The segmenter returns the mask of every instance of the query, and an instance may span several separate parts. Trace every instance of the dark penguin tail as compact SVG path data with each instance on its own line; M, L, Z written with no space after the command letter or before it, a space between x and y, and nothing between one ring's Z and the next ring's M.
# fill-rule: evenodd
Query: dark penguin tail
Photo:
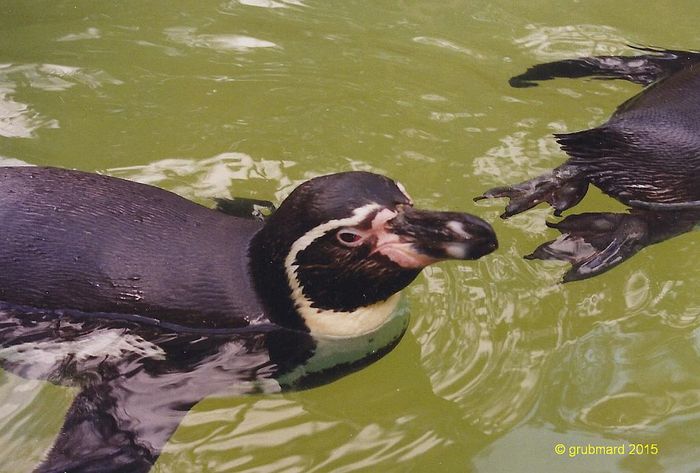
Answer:
M602 160L613 155L618 155L627 150L630 146L631 139L620 130L603 125L603 126L586 130L569 133L558 133L554 135L562 150L566 152L571 158L571 162L579 165L590 166L596 166L596 160Z
M556 78L573 78L592 77L596 79L621 79L646 86L692 64L700 62L700 52L692 51L671 50L640 47L633 47L648 54L634 56L598 56L564 60L540 64L531 67L524 73L511 78L509 82L512 87L520 88L537 86L537 81L548 80Z

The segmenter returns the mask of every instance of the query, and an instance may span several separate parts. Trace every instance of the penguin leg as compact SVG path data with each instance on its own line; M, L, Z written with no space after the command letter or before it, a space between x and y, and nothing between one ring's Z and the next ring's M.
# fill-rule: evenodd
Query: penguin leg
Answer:
M489 198L498 198L505 197L509 198L509 202L500 218L507 218L529 209L543 202L549 203L555 210L555 215L559 216L563 211L577 204L586 194L588 187L588 181L584 179L575 167L565 164L548 173L539 176L533 179L512 186L498 187L490 189L480 196L473 199L476 201Z
M564 282L580 280L595 276L611 269L628 259L646 246L668 239L691 230L700 219L700 214L685 214L673 212L655 212L634 210L629 214L603 213L588 213L570 216L557 223L547 223L550 227L558 230L563 234L556 239L541 245L531 254L524 257L528 259L558 260L570 262L573 266L563 277Z
M621 79L646 86L692 64L700 62L700 53L693 51L670 50L636 47L636 49L650 53L636 56L598 56L564 60L534 65L524 73L511 78L509 82L512 87L521 88L538 86L537 81L549 80L556 78L571 78L592 77L596 79Z

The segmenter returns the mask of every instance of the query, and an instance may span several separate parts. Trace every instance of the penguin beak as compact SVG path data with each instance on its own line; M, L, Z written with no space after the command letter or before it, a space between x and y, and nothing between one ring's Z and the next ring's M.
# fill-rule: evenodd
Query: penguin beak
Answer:
M408 268L421 268L438 261L450 259L471 260L477 259L494 251L498 246L496 235L492 227L482 219L466 213L429 211L418 210L408 206L401 206L395 217L386 222L386 241L379 241L375 251L383 254L401 266Z

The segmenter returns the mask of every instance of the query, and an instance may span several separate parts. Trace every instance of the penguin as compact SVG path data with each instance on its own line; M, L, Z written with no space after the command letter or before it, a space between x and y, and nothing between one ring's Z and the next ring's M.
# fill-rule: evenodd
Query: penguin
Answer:
M700 220L700 52L639 48L647 54L636 56L608 56L588 57L538 64L510 80L512 86L520 88L537 86L537 82L557 78L577 78L591 76L597 79L622 79L645 86L643 91L620 105L606 123L588 130L554 135L569 160L547 173L516 185L490 189L474 200L505 197L510 201L501 217L506 218L527 210L542 202L550 203L556 216L581 202L591 184L629 207L628 213L597 212L569 216L557 223L547 223L562 233L559 238L541 245L525 258L562 260L573 264L563 278L565 282L585 279L608 271L647 246L692 230Z
M22 376L80 387L53 446L36 472L148 472L188 409L205 397L219 392L244 394L310 387L343 376L381 357L397 344L407 327L408 311L399 302L399 293L429 264L448 259L475 260L496 250L497 240L491 225L467 213L418 210L400 183L370 172L346 172L314 178L300 185L266 218L244 218L251 206L232 205L228 212L208 208L159 188L103 175L48 167L0 167L0 360L3 368Z

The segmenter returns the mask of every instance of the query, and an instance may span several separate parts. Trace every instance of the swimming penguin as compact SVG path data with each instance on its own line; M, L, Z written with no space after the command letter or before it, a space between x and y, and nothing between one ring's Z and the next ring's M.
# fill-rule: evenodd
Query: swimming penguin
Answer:
M428 264L447 259L476 259L493 251L498 246L492 228L479 218L464 213L417 210L401 185L383 176L365 172L349 172L314 178L297 187L265 221L237 217L204 207L161 189L107 176L54 168L0 167L0 358L3 368L21 375L80 387L53 448L36 472L147 472L189 408L206 396L218 392L261 392L308 386L349 372L389 352L406 329L407 313L397 307L399 294Z
M507 196L510 200L502 217L506 218L524 211L542 202L551 203L557 216L582 200L590 183L632 208L627 214L591 213L570 216L555 224L547 224L563 233L559 238L541 245L528 258L564 260L573 264L564 281L584 279L607 271L645 247L693 229L700 219L700 53L683 51L644 49L648 54L633 57L607 56L580 58L536 65L509 81L513 87L536 87L536 81L560 77L575 78L589 76L600 79L622 79L647 86L642 92L620 105L607 122L590 130L554 135L569 158L565 163L548 173L514 186L493 188L474 200Z

